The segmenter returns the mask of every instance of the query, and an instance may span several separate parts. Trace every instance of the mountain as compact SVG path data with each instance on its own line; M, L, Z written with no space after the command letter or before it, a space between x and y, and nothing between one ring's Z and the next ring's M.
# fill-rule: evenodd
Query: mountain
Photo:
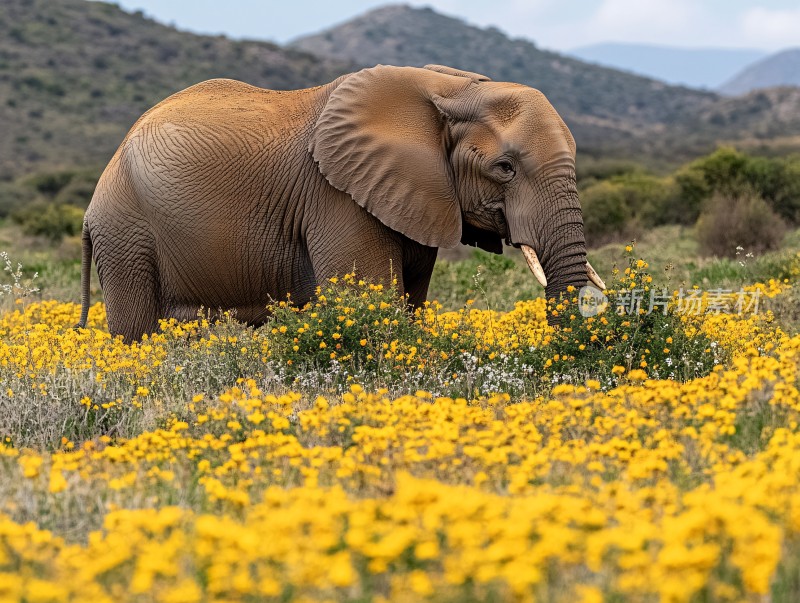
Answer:
M696 88L715 89L748 65L766 56L767 52L752 49L686 48L640 44L617 43L600 43L570 50L567 54L582 60L623 70L664 81L676 85L683 85Z
M800 86L800 48L793 48L770 55L748 66L724 83L718 90L724 94L737 95L758 89L781 86Z
M147 109L173 92L212 77L229 77L272 88L292 89L325 83L354 68L351 64L310 55L263 42L235 41L222 37L203 36L175 30L137 14L128 13L111 4L81 0L1 0L0 11L0 180L44 166L73 166L106 163L133 122Z
M671 153L683 154L686 149L708 149L709 143L733 145L743 148L755 149L759 152L788 154L800 152L800 87L781 87L754 91L737 97L723 97L711 105L706 105L687 115L676 127L654 130L648 137L651 141L649 152L652 156L667 156Z
M484 74L494 79L524 83L543 91L572 130L582 154L599 158L618 157L660 161L674 164L713 150L718 142L755 141L759 144L773 144L769 137L780 137L791 141L795 148L800 132L800 105L791 106L792 93L780 91L752 98L724 99L714 92L669 85L663 82L621 71L592 64L538 48L532 41L510 38L497 29L475 27L459 19L439 14L428 8L418 9L403 5L390 5L373 11L319 33L299 38L290 44L291 48L370 66L379 63L410 65L438 63Z
M667 86L661 82L593 65L552 52L539 49L531 41L509 38L496 28L483 29L469 25L462 20L437 13L428 8L418 9L403 5L391 5L371 11L348 22L314 35L301 37L288 46L315 54L372 65L378 63L421 66L428 63L439 63L482 73L493 79L518 82L533 86L542 91L562 114L570 117L570 125L576 124L578 130L600 132L609 127L613 129L655 122L668 122L682 115L689 107L712 102L716 96L707 92Z
M289 49L265 42L233 40L183 32L106 3L82 0L0 0L0 206L3 202L2 182L36 171L81 167L100 168L107 162L133 122L147 109L176 90L213 77L227 77L274 89L296 89L328 82L345 73L380 63L407 65L440 63L479 72L499 80L519 81L539 88L548 96L571 128L584 155L679 162L711 150L717 140L751 139L761 141L776 133L788 139L800 133L792 93L780 90L736 99L721 99L715 93L684 88L594 65L537 48L531 41L509 38L495 28L481 29L429 10L390 5L322 33L295 41Z

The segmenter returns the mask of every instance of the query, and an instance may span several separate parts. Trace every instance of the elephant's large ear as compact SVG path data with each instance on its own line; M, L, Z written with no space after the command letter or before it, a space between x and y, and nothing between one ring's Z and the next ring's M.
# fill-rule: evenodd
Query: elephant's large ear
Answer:
M317 122L308 147L322 173L333 186L351 195L354 200L387 226L424 245L435 247L455 247L461 239L462 217L445 150L446 118L437 106L442 99L453 100L472 84L470 80L412 67L377 66L350 75L333 91Z

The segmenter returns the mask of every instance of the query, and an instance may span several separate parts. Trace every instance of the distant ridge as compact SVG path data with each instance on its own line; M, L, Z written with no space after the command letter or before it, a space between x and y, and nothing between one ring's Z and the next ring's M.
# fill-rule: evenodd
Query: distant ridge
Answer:
M781 86L800 86L800 48L792 48L770 55L750 65L719 87L720 92L730 95L737 95L759 89Z
M0 180L42 166L70 166L106 163L132 123L149 107L177 90L212 77L229 77L272 88L283 89L300 88L327 82L354 68L351 64L310 55L263 42L238 42L219 36L202 36L177 30L103 2L80 0L1 0L0 5Z
M391 5L376 9L319 33L299 38L291 43L290 47L367 66L381 63L405 65L444 64L484 74L494 79L520 82L537 88L544 92L569 125L583 154L599 157L657 158L674 164L712 150L718 144L745 140L750 144L771 144L778 138L791 139L796 146L800 127L800 105L793 105L793 92L782 90L735 99L722 99L717 93L670 85L648 78L588 63L556 53L540 49L531 41L510 38L494 27L483 29L433 11L401 5Z
M496 80L513 81L531 85L545 93L558 110L570 115L585 117L597 127L599 120L625 120L628 124L672 121L690 106L713 102L715 96L708 92L672 87L651 79L593 65L562 55L537 48L533 42L520 39L512 40L496 28L480 29L459 19L439 14L428 8L419 9L404 5L391 5L374 10L317 34L302 37L290 43L289 47L319 55L357 62L367 66L379 63L423 66L427 63L439 63L480 72Z
M264 42L234 41L221 36L203 36L177 30L106 3L82 0L1 0L0 5L0 181L35 171L79 167L99 168L106 163L133 122L147 109L176 90L213 77L227 77L274 89L295 89L326 83L343 74L380 63L407 65L441 63L483 73L498 80L516 81L537 87L547 95L571 127L583 155L652 160L675 164L713 149L718 141L746 140L750 144L772 144L776 138L800 141L800 107L794 89L769 90L724 100L715 93L674 86L545 51L526 40L512 40L495 28L481 29L429 10L390 5L319 34L295 41L290 49Z
M582 60L632 72L647 77L651 77L675 85L683 85L696 88L715 89L748 65L766 56L766 51L750 49L701 48L687 48L640 44L618 43L600 43L570 50L567 54Z

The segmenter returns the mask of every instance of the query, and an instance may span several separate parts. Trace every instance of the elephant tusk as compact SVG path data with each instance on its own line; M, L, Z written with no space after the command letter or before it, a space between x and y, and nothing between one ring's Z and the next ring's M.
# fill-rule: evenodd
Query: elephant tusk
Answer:
M543 287L547 287L547 280L537 255L535 251L529 246L522 244L520 247L523 254L531 271L538 281Z
M586 264L588 279L596 286L601 290L605 290L606 286L605 284L591 265L587 260Z

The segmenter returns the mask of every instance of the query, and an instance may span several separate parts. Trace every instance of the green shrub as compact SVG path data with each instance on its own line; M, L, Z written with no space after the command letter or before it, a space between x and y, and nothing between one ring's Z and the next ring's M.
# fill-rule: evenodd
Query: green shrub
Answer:
M304 388L329 388L344 390L351 381L398 390L434 388L434 391L464 394L463 385L452 383L456 375L463 375L465 358L472 358L478 348L478 340L469 332L440 329L425 323L424 312L410 313L406 299L399 296L395 287L357 281L353 273L340 280L335 278L317 290L317 299L300 308L288 302L279 302L269 306L272 317L267 326L271 366L287 385Z
M647 228L669 224L693 225L699 213L699 206L695 207L686 199L682 197L680 188L674 177L659 178L644 175L635 179L630 179L626 183L629 206L633 207L642 225Z
M526 362L535 368L535 373L543 375L553 383L582 383L587 379L597 379L604 388L614 387L631 370L640 370L643 378L686 380L705 375L727 360L728 352L696 329L689 330L693 316L678 312L671 291L654 291L652 277L647 271L648 263L631 255L633 246L629 246L628 267L622 272L615 270L615 278L606 292L608 305L603 312L593 316L583 316L576 291L574 297L549 310L565 318L561 328L554 331L546 346L525 353ZM651 306L651 293L655 302Z
M696 235L702 251L707 254L723 257L735 257L737 252L758 253L774 249L780 245L786 230L785 224L781 218L764 200L754 192L745 190L737 193L716 193L711 199L698 220L696 228Z
M34 174L24 179L22 183L36 191L52 198L57 194L71 182L75 175L75 171L61 171L59 172L47 172Z
M748 163L745 175L748 185L754 188L783 219L794 224L800 223L800 159L794 158L783 158L777 159L762 157L753 157Z
M66 204L56 204L44 202L37 202L28 205L21 209L15 211L12 215L12 219L20 225L26 234L45 237L55 242L59 241L65 236L76 236L81 232L84 212L81 208Z
M674 174L674 180L679 191L677 196L682 207L682 212L685 217L682 223L687 224L694 224L698 218L702 210L703 206L712 193L712 188L706 180L705 175L702 170L692 165L682 167Z
M14 182L0 182L0 218L6 217L34 200L36 196L35 191L25 187L20 186Z
M603 181L590 186L582 192L581 197L585 233L586 239L594 245L598 245L611 240L622 238L629 238L630 222L633 215L626 201L624 186L615 182Z
M747 180L747 167L751 158L731 147L723 147L711 154L701 158L689 165L689 169L697 170L701 173L709 191L729 192L733 189L739 189Z
M99 176L93 172L79 172L67 184L58 191L54 198L54 202L61 204L67 204L82 208L88 207L94 192Z
M686 211L681 202L680 189L674 179L658 177L638 171L624 174L587 186L581 194L587 238L594 246L600 241L631 239L635 237L641 229L670 223L693 223L696 218L696 214L687 222Z
M31 213L49 212L46 217L36 222L49 221L51 225L40 228L31 226L32 230L45 230L41 234L48 236L50 232L56 232L60 229L52 224L70 219L66 216L76 213L68 209L47 210L44 204L70 205L81 208L86 208L91 200L99 174L98 169L72 170L36 173L10 182L0 182L0 218L16 213L18 223L27 222ZM53 237L57 239L64 234Z
M737 196L741 190L750 190L762 198L779 215L785 220L793 224L800 224L800 160L796 157L781 158L751 157L735 149L721 148L707 156L697 160L686 166L676 174L676 180L680 188L683 201L687 206L698 208L715 193L731 196Z

